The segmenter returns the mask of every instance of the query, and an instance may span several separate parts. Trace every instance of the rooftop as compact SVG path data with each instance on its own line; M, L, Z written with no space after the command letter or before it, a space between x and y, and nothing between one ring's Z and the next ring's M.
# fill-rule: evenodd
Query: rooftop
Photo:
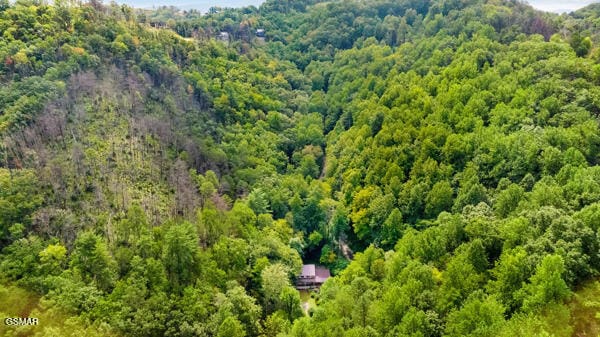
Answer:
M322 267L317 266L316 269L316 273L315 282L319 283L323 283L331 276L330 273L329 269Z
M316 276L316 268L314 264L309 264L307 265L303 265L301 274L298 276L301 278L312 278Z
M313 264L307 264L303 265L301 274L299 276L300 279L314 279L314 282L319 283L323 283L331 276L330 271L326 268L321 266L317 266Z

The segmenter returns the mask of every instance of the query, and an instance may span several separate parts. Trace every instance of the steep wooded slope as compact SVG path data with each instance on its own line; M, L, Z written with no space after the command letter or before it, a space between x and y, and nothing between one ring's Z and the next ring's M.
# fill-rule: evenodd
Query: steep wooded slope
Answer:
M93 2L82 4L21 2L0 5L0 79L0 131L3 139L0 158L0 268L2 280L39 293L49 309L72 317L83 327L129 336L426 336L567 335L582 328L568 319L570 291L599 274L598 238L600 190L598 168L600 81L594 6L570 16L544 15L517 1L305 1L267 1L260 9L216 10L208 16L165 10L150 12ZM338 275L323 286L310 317L302 317L298 293L290 286L302 259L327 265ZM266 28L266 41L252 38L256 28ZM357 252L352 263L344 258L349 245ZM229 33L232 41L216 41L221 31ZM561 331L554 322L567 322Z

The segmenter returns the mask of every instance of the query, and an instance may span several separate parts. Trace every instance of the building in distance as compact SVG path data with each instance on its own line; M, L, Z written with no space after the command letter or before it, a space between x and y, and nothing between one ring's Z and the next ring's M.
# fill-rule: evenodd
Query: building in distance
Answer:
M222 31L217 35L217 39L223 42L229 43L230 41L230 34L228 32Z

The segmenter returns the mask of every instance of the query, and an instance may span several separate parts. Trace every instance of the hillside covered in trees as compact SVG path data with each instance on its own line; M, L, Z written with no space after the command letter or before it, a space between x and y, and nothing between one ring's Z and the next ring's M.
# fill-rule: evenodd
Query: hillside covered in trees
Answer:
M39 326L0 326L1 336L342 337L541 336L599 335L600 249L600 6L594 4L567 16L540 12L517 0L267 0L260 8L212 9L207 15L165 7L150 11L99 2L0 0L0 317L40 317ZM316 305L304 312L294 282L304 262L325 265L335 274L314 295Z

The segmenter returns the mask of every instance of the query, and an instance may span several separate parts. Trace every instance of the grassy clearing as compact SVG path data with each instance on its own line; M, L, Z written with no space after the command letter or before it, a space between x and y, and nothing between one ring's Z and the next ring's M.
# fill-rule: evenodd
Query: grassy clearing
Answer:
M116 335L108 332L108 330L93 326L89 326L79 318L66 315L55 308L44 308L39 295L21 288L14 286L0 285L0 337L25 337L29 336L38 337L116 337ZM35 326L8 326L4 324L4 317L34 317L39 319L39 325Z
M506 330L503 336L518 337L540 336L557 337L596 337L600 336L600 282L596 281L591 281L584 284L574 292L570 300L564 304L550 304L538 315L531 314L513 319Z
M570 303L568 304L571 312L570 324L574 329L573 336L582 337L595 337L600 336L600 281L594 281L584 285L582 288L576 291Z
M311 297L311 292L306 290L301 290L300 293L301 305L306 316L312 307L313 308L316 307L316 303L315 299Z

